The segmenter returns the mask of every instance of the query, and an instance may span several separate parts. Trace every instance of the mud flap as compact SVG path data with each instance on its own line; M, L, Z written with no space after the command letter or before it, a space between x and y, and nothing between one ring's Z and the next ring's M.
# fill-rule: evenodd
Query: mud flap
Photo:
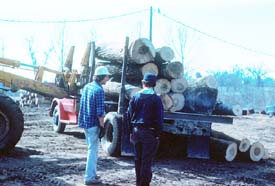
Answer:
M123 126L122 124L122 128L121 145L121 155L124 156L134 156L134 149L133 145L130 141L130 134L128 128L126 124L124 124Z
M190 158L208 159L210 158L210 136L199 136L191 135L193 136L188 136L187 143L187 157Z

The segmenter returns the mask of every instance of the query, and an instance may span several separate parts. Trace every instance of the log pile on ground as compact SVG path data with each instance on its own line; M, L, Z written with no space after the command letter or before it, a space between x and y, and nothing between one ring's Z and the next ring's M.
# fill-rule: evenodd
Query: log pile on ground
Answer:
M268 152L260 142L255 142L252 144L249 142L251 141L246 138L239 140L229 136L224 133L213 130L211 132L211 140L210 147L211 151L210 151L212 159L219 159L219 160L223 159L227 161L232 161L235 159L239 161L250 161L257 162L263 159L267 159L268 157ZM224 156L221 156L221 151Z
M217 100L218 90L218 84L216 79L212 76L198 77L194 82L188 82L184 77L184 69L182 63L178 61L173 61L174 53L170 47L164 46L156 50L152 44L148 39L142 38L133 41L130 45L128 63L126 71L126 98L129 100L137 91L141 90L141 81L145 73L149 72L154 74L158 77L154 91L161 96L164 110L172 112L179 112L198 113L210 115L232 115L237 116L242 115L242 110L239 105L231 106L225 104ZM210 154L211 158L229 161L233 161L234 159L243 160L259 161L265 156L265 150L263 145L258 142L251 145L248 139L238 140L217 131L212 131L210 139ZM106 66L112 74L112 79L103 87L107 96L110 101L117 101L118 99L121 84L120 83L122 72L123 44L99 44L94 52L97 58L104 61L96 61L96 66ZM174 144L168 144L167 147L170 148ZM178 140L173 140L173 143Z

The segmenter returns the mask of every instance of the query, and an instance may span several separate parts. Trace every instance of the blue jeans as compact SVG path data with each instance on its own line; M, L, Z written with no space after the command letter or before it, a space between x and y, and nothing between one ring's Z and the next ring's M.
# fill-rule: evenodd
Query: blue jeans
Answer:
M136 185L139 186L149 186L152 178L152 171L151 166L152 168L153 161L157 151L159 141L156 138L153 131L148 129L144 129L138 130L139 129L134 129L132 139L133 139L135 158L135 163L136 181Z
M86 142L88 146L87 160L86 164L85 177L85 181L90 181L95 179L96 175L97 165L98 153L99 135L99 127L91 127L93 128L85 129L84 128L84 133L86 138Z

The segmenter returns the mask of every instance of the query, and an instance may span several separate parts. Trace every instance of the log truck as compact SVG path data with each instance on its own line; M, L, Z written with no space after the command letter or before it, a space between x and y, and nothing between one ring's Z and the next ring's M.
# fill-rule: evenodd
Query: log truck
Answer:
M87 83L91 82L95 66L95 42L89 43L81 62L81 73L78 74L76 71L72 71L72 58L74 51L74 47L71 47L64 66L65 71L61 72L42 67L38 68L36 78L32 80L11 73L5 72L0 70L0 81L4 86L9 87L13 90L18 89L23 89L53 98L50 108L49 114L53 119L53 130L58 133L63 133L65 129L66 125L72 125L77 124L77 117L79 109L79 99L81 95L81 88ZM188 137L187 150L187 156L193 158L209 159L210 154L209 150L211 126L212 122L216 123L233 124L233 118L225 116L217 116L204 114L177 112L172 112L166 111L164 114L164 123L163 132L169 133L175 135L184 135ZM105 126L105 133L101 141L102 147L107 154L111 156L128 155L133 155L133 148L129 139L129 132L126 123L125 114L128 102L125 95L126 73L125 74L128 63L129 56L129 37L126 38L123 55L121 83L118 102L106 100L105 105L106 115L104 120ZM16 103L6 96L0 95L0 152L7 151L14 147L22 135L24 119L22 112ZM56 74L55 85L49 85L42 82L43 71L49 71ZM0 64L15 67L19 67L21 62L1 58Z

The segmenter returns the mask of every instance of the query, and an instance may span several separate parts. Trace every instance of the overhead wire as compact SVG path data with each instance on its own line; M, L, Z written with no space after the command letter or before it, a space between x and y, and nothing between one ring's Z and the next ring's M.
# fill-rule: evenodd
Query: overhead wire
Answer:
M271 57L275 57L275 55L271 54L261 51L246 47L240 44L237 44L235 43L221 38L208 33L200 30L194 27L188 25L171 17L166 15L167 14L161 13L159 10L157 13L169 20L181 25L192 30L208 37L222 42L233 46L239 48L255 53Z
M44 21L40 20L27 20L9 19L0 19L0 22L19 23L32 23L47 24L51 24L70 23L78 23L89 22L100 21L104 20L115 19L123 17L125 17L137 14L144 12L149 11L149 9L141 9L143 10L139 10L132 12L122 14L113 16L102 17L98 18L83 19L73 20L48 20Z

